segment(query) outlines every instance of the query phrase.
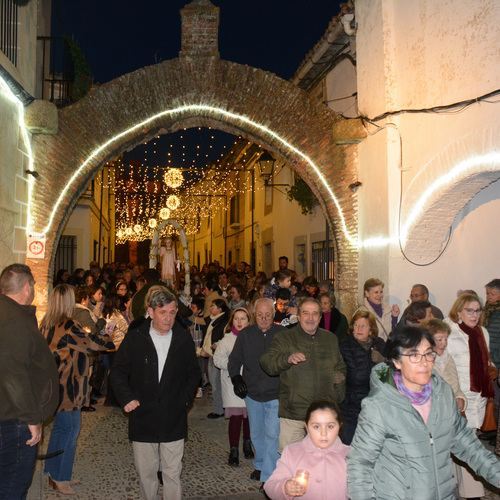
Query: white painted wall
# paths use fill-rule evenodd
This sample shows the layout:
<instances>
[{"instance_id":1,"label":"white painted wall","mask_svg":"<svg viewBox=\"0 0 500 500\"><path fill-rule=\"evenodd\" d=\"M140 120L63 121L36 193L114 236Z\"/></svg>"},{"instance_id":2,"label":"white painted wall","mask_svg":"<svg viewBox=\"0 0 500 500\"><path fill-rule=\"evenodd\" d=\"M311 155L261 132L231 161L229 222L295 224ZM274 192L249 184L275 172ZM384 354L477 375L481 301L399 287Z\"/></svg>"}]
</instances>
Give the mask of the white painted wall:
<instances>
[{"instance_id":1,"label":"white painted wall","mask_svg":"<svg viewBox=\"0 0 500 500\"><path fill-rule=\"evenodd\" d=\"M29 146L26 142L31 140L29 133L26 141L21 131L20 124L21 117L18 105L13 99L2 79L0 83L0 270L13 263L24 263L26 258L26 233L28 213L28 183L30 179L24 171L30 168L28 154ZM18 58L16 67L0 50L0 65L28 92L33 94L36 74L35 68L37 23L37 2L31 2L27 5L18 9ZM47 5L47 0L40 2Z\"/></svg>"},{"instance_id":2,"label":"white painted wall","mask_svg":"<svg viewBox=\"0 0 500 500\"><path fill-rule=\"evenodd\" d=\"M466 205L459 214L453 225L452 237L446 250L437 262L429 266L417 267L407 262L395 246L391 246L390 271L390 300L405 305L409 296L411 285L420 282L426 284L431 293L431 301L436 304L446 316L456 297L457 290L474 289L484 301L485 297L484 285L495 278L500 278L500 217L500 182L497 181L485 189Z\"/></svg>"},{"instance_id":3,"label":"white painted wall","mask_svg":"<svg viewBox=\"0 0 500 500\"><path fill-rule=\"evenodd\" d=\"M359 216L359 236L362 241L380 236L392 242L377 248L369 247L360 250L359 297L361 301L363 282L370 277L378 277L385 282L388 302L406 306L412 283L423 282L431 291L433 300L446 314L454 301L457 289L472 288L484 297L484 284L497 276L499 253L498 215L500 207L500 186L498 182L488 186L467 204L468 190L465 182L461 200L458 194L458 208L445 207L441 213L431 214L436 218L452 215L455 219L450 244L436 263L421 267L409 263L403 256L398 246L400 197L403 193L402 222L433 182L444 176L461 161L478 155L500 151L497 122L500 106L493 98L490 103L485 102L448 113L419 113L390 115L376 124L383 129L368 125L369 137L359 145L359 179L364 185L358 190ZM357 37L357 77L360 113L372 118L385 112L439 106L477 97L500 88L500 30L498 26L500 3L494 0L417 0L410 2L398 0L356 0ZM413 260L425 264L434 259L425 254L425 244L422 253ZM337 91L329 85L327 92L329 100ZM500 169L499 161L490 168ZM437 235L445 241L446 232Z\"/></svg>"}]
</instances>

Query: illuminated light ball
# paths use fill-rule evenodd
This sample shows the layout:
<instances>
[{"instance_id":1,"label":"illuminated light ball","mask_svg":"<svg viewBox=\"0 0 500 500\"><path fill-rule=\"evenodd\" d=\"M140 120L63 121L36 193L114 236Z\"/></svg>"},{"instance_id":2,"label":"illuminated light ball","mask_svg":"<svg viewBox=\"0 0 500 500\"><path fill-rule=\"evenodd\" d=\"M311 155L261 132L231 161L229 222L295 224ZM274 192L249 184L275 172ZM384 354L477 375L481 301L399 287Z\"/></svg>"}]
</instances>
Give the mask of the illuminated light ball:
<instances>
[{"instance_id":1,"label":"illuminated light ball","mask_svg":"<svg viewBox=\"0 0 500 500\"><path fill-rule=\"evenodd\" d=\"M137 224L134 226L134 230L136 233L140 233L141 231L141 225Z\"/></svg>"},{"instance_id":2,"label":"illuminated light ball","mask_svg":"<svg viewBox=\"0 0 500 500\"><path fill-rule=\"evenodd\" d=\"M179 197L175 195L170 195L172 196L169 196L166 203L168 208L169 208L172 210L173 210L177 209L180 203L180 201Z\"/></svg>"},{"instance_id":3,"label":"illuminated light ball","mask_svg":"<svg viewBox=\"0 0 500 500\"><path fill-rule=\"evenodd\" d=\"M159 214L161 218L161 219L165 220L169 218L170 214L170 210L168 208L164 208L160 210Z\"/></svg>"},{"instance_id":4,"label":"illuminated light ball","mask_svg":"<svg viewBox=\"0 0 500 500\"><path fill-rule=\"evenodd\" d=\"M164 180L167 185L168 186L172 188L177 188L181 186L184 180L181 169L169 169L167 173L164 176Z\"/></svg>"},{"instance_id":5,"label":"illuminated light ball","mask_svg":"<svg viewBox=\"0 0 500 500\"><path fill-rule=\"evenodd\" d=\"M127 227L125 231L126 235L128 235L129 236L133 234L133 231L131 227L128 227L128 229Z\"/></svg>"},{"instance_id":6,"label":"illuminated light ball","mask_svg":"<svg viewBox=\"0 0 500 500\"><path fill-rule=\"evenodd\" d=\"M148 223L150 228L155 228L157 226L157 222L156 219L152 218L153 219L149 219L149 223Z\"/></svg>"}]
</instances>

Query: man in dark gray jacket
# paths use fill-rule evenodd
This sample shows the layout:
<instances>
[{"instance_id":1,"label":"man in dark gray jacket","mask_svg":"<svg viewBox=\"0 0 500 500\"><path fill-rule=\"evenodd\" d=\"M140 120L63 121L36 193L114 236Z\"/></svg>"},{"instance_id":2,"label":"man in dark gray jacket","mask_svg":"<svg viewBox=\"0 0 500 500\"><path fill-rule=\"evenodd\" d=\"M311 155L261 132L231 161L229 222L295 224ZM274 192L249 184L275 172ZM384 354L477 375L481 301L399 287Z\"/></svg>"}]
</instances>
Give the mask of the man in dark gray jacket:
<instances>
[{"instance_id":1,"label":"man in dark gray jacket","mask_svg":"<svg viewBox=\"0 0 500 500\"><path fill-rule=\"evenodd\" d=\"M276 334L286 329L273 323L274 313L274 305L272 299L262 298L255 302L255 315L257 324L246 327L239 333L232 352L229 357L228 368L229 374L234 385L235 394L245 399L250 426L251 437L255 450L254 470L251 475L251 479L259 480L265 482L273 472L278 458L278 445L280 428L278 414L278 399L279 377L271 377L260 367L260 358L270 346ZM243 366L243 373L239 373Z\"/></svg>"},{"instance_id":2,"label":"man in dark gray jacket","mask_svg":"<svg viewBox=\"0 0 500 500\"><path fill-rule=\"evenodd\" d=\"M27 491L30 483L38 446L42 433L42 423L53 415L59 403L59 381L57 369L53 356L43 336L39 332L34 308L31 304L34 298L34 279L29 267L21 264L12 264L3 270L0 277L0 371L0 498L13 500L26 498Z\"/></svg>"}]
</instances>

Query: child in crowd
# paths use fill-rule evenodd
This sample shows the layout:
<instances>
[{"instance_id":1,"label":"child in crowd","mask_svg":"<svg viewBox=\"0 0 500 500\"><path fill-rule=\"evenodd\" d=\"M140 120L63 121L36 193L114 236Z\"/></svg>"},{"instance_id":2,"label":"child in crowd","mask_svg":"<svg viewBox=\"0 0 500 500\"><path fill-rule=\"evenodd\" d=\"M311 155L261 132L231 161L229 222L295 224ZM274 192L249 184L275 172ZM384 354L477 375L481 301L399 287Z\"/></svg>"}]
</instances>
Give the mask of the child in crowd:
<instances>
[{"instance_id":1,"label":"child in crowd","mask_svg":"<svg viewBox=\"0 0 500 500\"><path fill-rule=\"evenodd\" d=\"M291 297L290 302L291 313L296 314L297 310L297 303L295 298L290 289L291 283L292 274L289 270L285 269L276 272L275 274L274 283L272 279L270 284L267 286L264 293L264 297L273 299L274 300L276 296L276 292L281 288L285 288L290 290Z\"/></svg>"},{"instance_id":2,"label":"child in crowd","mask_svg":"<svg viewBox=\"0 0 500 500\"><path fill-rule=\"evenodd\" d=\"M302 287L309 295L310 296L314 298L317 298L320 292L318 285L318 281L313 276L309 276L305 278L304 279L302 283Z\"/></svg>"},{"instance_id":3,"label":"child in crowd","mask_svg":"<svg viewBox=\"0 0 500 500\"><path fill-rule=\"evenodd\" d=\"M200 385L197 390L196 398L200 398L203 397L203 380L206 379L205 371L205 358L200 356L201 348L206 328L206 324L202 314L204 307L204 300L200 298L193 298L190 307L193 314L189 318L185 318L184 321L190 332L194 342L196 350L196 354L198 358L198 362L200 367L201 377Z\"/></svg>"},{"instance_id":4,"label":"child in crowd","mask_svg":"<svg viewBox=\"0 0 500 500\"><path fill-rule=\"evenodd\" d=\"M302 286L302 284L298 281L296 281L291 283L291 287L290 288L293 295L296 296L297 294L297 293L301 292Z\"/></svg>"},{"instance_id":5,"label":"child in crowd","mask_svg":"<svg viewBox=\"0 0 500 500\"><path fill-rule=\"evenodd\" d=\"M292 294L288 288L281 288L277 290L276 295L275 305L276 311L274 319L274 323L278 324L287 328L291 328L298 322L297 315L292 315L289 311L290 302Z\"/></svg>"},{"instance_id":6,"label":"child in crowd","mask_svg":"<svg viewBox=\"0 0 500 500\"><path fill-rule=\"evenodd\" d=\"M343 445L338 436L342 423L342 419L338 405L334 402L326 399L321 399L313 402L308 409L305 418L305 425L308 435L300 442L289 445L284 449L281 457L278 461L274 472L264 485L264 490L272 500L287 500L291 497L297 497L314 500L348 500L346 455L349 451L349 446ZM310 475L305 479L305 471Z\"/></svg>"}]
</instances>

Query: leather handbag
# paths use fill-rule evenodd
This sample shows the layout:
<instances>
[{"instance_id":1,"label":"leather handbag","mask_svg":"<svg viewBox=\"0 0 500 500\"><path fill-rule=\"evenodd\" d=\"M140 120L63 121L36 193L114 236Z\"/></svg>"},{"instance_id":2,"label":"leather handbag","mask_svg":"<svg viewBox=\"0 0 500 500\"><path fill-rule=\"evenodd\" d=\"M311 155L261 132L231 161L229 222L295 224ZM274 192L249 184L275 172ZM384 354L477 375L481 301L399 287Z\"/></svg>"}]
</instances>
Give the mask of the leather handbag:
<instances>
[{"instance_id":1,"label":"leather handbag","mask_svg":"<svg viewBox=\"0 0 500 500\"><path fill-rule=\"evenodd\" d=\"M487 432L492 431L497 429L497 425L495 419L495 411L493 398L488 398L488 399L485 411L485 415L483 423L480 429L483 432Z\"/></svg>"}]
</instances>

